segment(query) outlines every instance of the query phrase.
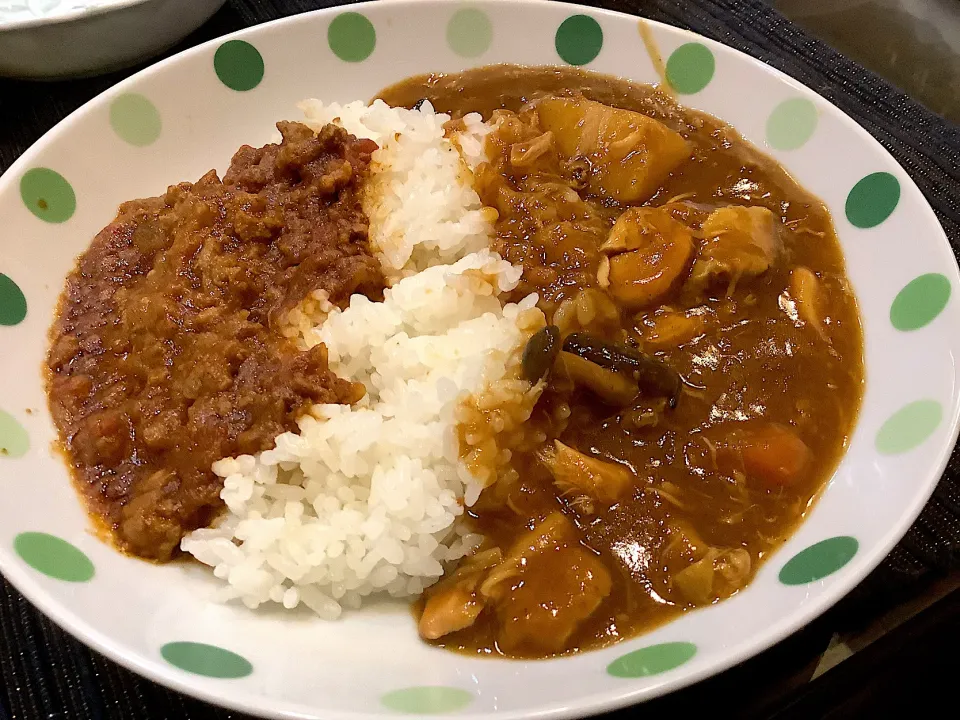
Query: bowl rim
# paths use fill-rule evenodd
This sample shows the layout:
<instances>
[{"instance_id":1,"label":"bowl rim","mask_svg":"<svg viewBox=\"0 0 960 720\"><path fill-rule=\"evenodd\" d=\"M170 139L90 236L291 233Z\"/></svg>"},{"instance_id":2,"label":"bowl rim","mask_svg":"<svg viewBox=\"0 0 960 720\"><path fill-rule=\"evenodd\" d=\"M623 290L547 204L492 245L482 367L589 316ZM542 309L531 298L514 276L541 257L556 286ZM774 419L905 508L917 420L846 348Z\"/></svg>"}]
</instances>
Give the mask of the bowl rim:
<instances>
[{"instance_id":1,"label":"bowl rim","mask_svg":"<svg viewBox=\"0 0 960 720\"><path fill-rule=\"evenodd\" d=\"M947 441L937 451L935 477L925 479L926 487L914 496L913 503L904 509L901 522L888 528L882 539L859 552L857 565L800 609L732 647L717 662L643 688L624 686L622 690L586 693L569 704L553 704L534 709L458 715L483 720L550 720L588 716L620 709L685 688L720 673L764 651L805 626L843 598L882 562L913 524L939 484L960 434L960 402L943 419L949 427ZM230 710L278 720L317 720L320 714L250 705L228 692L219 692L203 678L179 672L163 663L140 654L132 654L106 634L72 614L68 604L53 600L25 567L7 562L1 574L37 609L74 638L132 672L175 691ZM4 192L50 140L71 130L83 115L97 108L106 99L122 93L150 75L164 72L169 66L211 50L227 41L252 36L264 31L349 11L373 11L387 4L395 6L421 4L447 5L449 0L367 0L363 2L322 8L247 27L191 47L153 64L103 91L65 117L30 146L0 177L0 192ZM566 8L608 18L616 22L642 20L652 25L736 55L762 72L771 73L780 81L814 95L886 159L903 172L902 190L919 198L937 222L955 273L960 273L960 268L941 224L913 177L874 136L829 99L782 71L734 47L689 30L628 13L563 2ZM332 720L383 720L383 712L323 710L323 717ZM562 4L554 0L482 0L486 5L524 5L543 8ZM125 8L152 0L119 0ZM526 661L497 658L494 662L519 664ZM561 657L536 662L561 662L568 658Z\"/></svg>"},{"instance_id":2,"label":"bowl rim","mask_svg":"<svg viewBox=\"0 0 960 720\"><path fill-rule=\"evenodd\" d=\"M0 18L0 34L8 32L65 24L79 20L98 16L154 2L156 0L109 0L108 3L88 8L80 8L48 16L33 17L12 21L4 21Z\"/></svg>"}]
</instances>

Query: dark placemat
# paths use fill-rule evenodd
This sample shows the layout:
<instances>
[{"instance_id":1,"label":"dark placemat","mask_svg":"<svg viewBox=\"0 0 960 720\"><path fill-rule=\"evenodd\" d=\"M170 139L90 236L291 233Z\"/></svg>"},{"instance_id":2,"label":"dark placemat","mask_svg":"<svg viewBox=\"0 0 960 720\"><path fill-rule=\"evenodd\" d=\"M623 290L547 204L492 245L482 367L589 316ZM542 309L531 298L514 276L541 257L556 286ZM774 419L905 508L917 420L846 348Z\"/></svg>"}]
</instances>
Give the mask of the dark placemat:
<instances>
[{"instance_id":1,"label":"dark placemat","mask_svg":"<svg viewBox=\"0 0 960 720\"><path fill-rule=\"evenodd\" d=\"M960 250L960 130L784 19L761 0L602 0L591 4L636 14L689 29L739 49L783 71L830 99L872 133L910 173L934 208L955 250ZM187 720L191 719L224 720L242 717L181 696L145 681L82 646L41 616L4 581L0 579L0 720L51 718L55 720ZM960 454L955 452L935 495L911 530L883 564L829 616L831 622L855 623L867 608L883 607L917 592L929 576L960 568ZM754 695L764 696L762 685L778 683L785 693L793 687L787 678L817 655L823 635L833 632L826 618L755 660L674 698L655 702L656 710L702 711L703 703L725 696L738 711L710 710L716 716L765 717L771 705L754 697L733 699L732 686L750 684ZM45 83L0 80L0 169L6 169L27 147L72 110L136 69L87 80ZM230 0L226 7L175 51L237 29L291 14L344 3L304 0Z\"/></svg>"}]
</instances>

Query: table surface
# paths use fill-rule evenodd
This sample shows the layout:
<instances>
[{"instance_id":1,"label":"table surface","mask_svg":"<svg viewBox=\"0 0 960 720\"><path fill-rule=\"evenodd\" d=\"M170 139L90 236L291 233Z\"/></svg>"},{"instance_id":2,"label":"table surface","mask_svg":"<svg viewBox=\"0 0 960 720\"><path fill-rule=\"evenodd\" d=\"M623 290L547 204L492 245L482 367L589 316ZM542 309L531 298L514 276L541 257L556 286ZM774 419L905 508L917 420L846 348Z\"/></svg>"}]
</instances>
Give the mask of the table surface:
<instances>
[{"instance_id":1,"label":"table surface","mask_svg":"<svg viewBox=\"0 0 960 720\"><path fill-rule=\"evenodd\" d=\"M788 18L952 122L960 122L960 0L767 0ZM928 611L948 598L955 602L960 592L960 577L955 573L928 587L915 589L908 597L889 601L885 609L865 614L866 623L856 629L848 628L833 635L810 676L813 681L833 667L886 636L902 623ZM956 607L947 614L956 618Z\"/></svg>"},{"instance_id":2,"label":"table surface","mask_svg":"<svg viewBox=\"0 0 960 720\"><path fill-rule=\"evenodd\" d=\"M917 693L934 694L951 687L942 672L951 665L936 662L937 647L951 653L960 639L960 573L930 573L921 583L883 595L853 595L799 633L751 661L685 691L646 705L643 712L688 717L708 706L713 716L755 718L884 717ZM960 0L765 0L801 26L952 121L960 123ZM119 75L75 84L37 85L28 89L20 83L5 86L19 95L63 115L88 96L120 79ZM143 705L171 720L240 718L237 714L215 710L199 702L178 697L146 681L137 681ZM44 129L12 122L0 112L0 169L6 165ZM198 34L209 38L237 28L239 19L229 6ZM113 685L127 672L98 657L93 667L97 682ZM15 696L23 689L0 686L0 719L27 717L17 714ZM134 718L136 713L107 711L107 718ZM616 714L618 718L634 717L635 710ZM56 641L65 645L76 642L65 637ZM65 709L61 717L77 717ZM0 111L4 86L0 80ZM23 600L23 614L31 611Z\"/></svg>"}]
</instances>

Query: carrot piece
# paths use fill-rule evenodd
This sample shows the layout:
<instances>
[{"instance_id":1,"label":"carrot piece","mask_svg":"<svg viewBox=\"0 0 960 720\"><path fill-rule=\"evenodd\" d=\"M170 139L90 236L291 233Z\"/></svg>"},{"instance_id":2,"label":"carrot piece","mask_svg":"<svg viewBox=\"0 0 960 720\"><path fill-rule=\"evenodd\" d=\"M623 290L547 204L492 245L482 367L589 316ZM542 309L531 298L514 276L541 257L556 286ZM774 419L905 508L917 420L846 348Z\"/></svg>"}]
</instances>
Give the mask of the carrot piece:
<instances>
[{"instance_id":1,"label":"carrot piece","mask_svg":"<svg viewBox=\"0 0 960 720\"><path fill-rule=\"evenodd\" d=\"M737 444L745 473L750 478L758 481L769 487L789 486L799 481L812 459L811 449L788 427L775 423L768 423L744 434Z\"/></svg>"}]
</instances>

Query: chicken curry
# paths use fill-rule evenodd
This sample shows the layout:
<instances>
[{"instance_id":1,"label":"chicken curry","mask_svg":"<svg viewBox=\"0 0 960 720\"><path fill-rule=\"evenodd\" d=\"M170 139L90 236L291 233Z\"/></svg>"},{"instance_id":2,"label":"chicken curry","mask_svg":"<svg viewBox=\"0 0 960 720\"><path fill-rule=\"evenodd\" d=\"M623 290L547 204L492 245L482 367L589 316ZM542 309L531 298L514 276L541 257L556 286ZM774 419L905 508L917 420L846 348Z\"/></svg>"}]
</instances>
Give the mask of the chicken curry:
<instances>
[{"instance_id":1,"label":"chicken curry","mask_svg":"<svg viewBox=\"0 0 960 720\"><path fill-rule=\"evenodd\" d=\"M841 250L825 205L805 191L778 165L717 119L686 109L656 89L573 69L500 67L413 78L380 94L389 104L411 106L424 98L455 119L476 111L496 124L486 141L490 159L475 172L475 186L483 202L498 211L496 251L524 269L516 299L535 291L549 324L532 336L523 354L522 375L542 390L523 430L530 439L503 456L508 467L469 510L469 522L486 538L481 548L426 592L418 607L420 636L441 646L474 653L538 658L597 647L649 629L690 609L716 602L739 592L802 519L837 465L855 423L864 385L862 334L855 298L846 280ZM460 451L468 461L478 455L463 432Z\"/></svg>"}]
</instances>

